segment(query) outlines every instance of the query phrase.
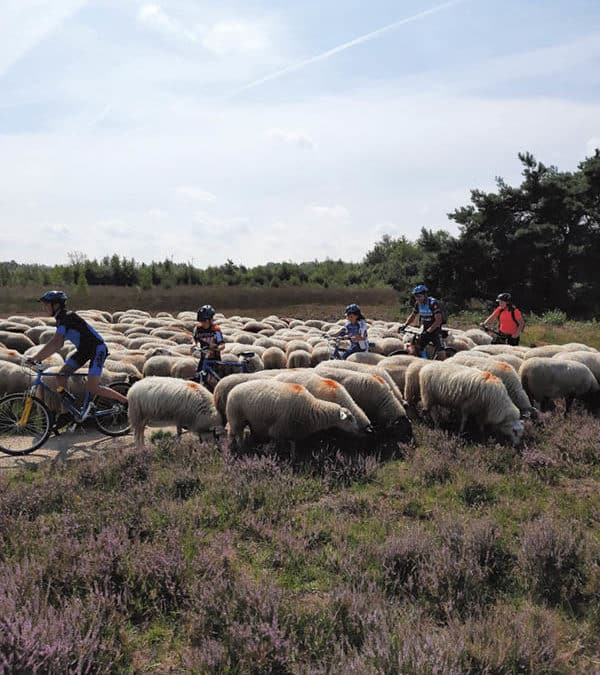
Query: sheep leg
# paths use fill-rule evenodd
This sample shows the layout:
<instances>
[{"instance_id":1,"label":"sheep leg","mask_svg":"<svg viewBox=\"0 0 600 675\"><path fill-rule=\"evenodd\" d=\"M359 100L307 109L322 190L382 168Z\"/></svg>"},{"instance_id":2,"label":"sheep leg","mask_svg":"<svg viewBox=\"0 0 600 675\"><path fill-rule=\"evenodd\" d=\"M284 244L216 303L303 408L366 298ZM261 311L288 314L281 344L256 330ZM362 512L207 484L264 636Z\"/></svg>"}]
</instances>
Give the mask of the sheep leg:
<instances>
[{"instance_id":1,"label":"sheep leg","mask_svg":"<svg viewBox=\"0 0 600 675\"><path fill-rule=\"evenodd\" d=\"M570 394L565 397L565 415L566 415L570 412L575 396L574 394Z\"/></svg>"},{"instance_id":2,"label":"sheep leg","mask_svg":"<svg viewBox=\"0 0 600 675\"><path fill-rule=\"evenodd\" d=\"M144 446L144 429L145 425L141 424L134 427L134 439L137 450L142 450Z\"/></svg>"}]
</instances>

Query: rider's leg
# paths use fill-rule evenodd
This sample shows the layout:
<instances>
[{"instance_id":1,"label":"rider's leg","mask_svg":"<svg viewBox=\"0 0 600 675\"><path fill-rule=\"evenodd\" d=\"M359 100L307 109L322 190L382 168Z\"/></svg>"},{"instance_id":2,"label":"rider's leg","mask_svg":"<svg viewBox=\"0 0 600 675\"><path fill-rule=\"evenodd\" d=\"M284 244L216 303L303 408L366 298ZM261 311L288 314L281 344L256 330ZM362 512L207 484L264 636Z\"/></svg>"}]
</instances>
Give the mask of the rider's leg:
<instances>
[{"instance_id":1,"label":"rider's leg","mask_svg":"<svg viewBox=\"0 0 600 675\"><path fill-rule=\"evenodd\" d=\"M98 395L106 399L114 400L127 405L127 398L119 392L115 390L100 384L100 379L105 361L108 353L105 344L100 344L97 349L95 356L91 359L88 372L88 378L87 387L91 397Z\"/></svg>"}]
</instances>

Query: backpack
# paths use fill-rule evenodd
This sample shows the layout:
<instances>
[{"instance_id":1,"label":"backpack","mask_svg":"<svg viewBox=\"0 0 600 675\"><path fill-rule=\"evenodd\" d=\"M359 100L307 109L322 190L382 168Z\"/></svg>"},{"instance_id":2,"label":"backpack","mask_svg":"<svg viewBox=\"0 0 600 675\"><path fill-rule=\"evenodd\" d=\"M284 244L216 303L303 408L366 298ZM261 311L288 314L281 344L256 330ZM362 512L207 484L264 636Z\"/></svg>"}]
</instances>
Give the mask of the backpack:
<instances>
[{"instance_id":1,"label":"backpack","mask_svg":"<svg viewBox=\"0 0 600 675\"><path fill-rule=\"evenodd\" d=\"M519 324L519 322L516 318L515 314L515 310L518 309L514 306L511 306L510 310L513 321L517 326ZM526 320L525 317L521 311L521 319L523 322L523 329L521 330L524 330L526 324Z\"/></svg>"},{"instance_id":2,"label":"backpack","mask_svg":"<svg viewBox=\"0 0 600 675\"><path fill-rule=\"evenodd\" d=\"M448 320L448 312L444 302L434 298L428 298L428 302L431 303L431 301L435 301L436 302L441 313L442 319L442 324L446 324Z\"/></svg>"}]
</instances>

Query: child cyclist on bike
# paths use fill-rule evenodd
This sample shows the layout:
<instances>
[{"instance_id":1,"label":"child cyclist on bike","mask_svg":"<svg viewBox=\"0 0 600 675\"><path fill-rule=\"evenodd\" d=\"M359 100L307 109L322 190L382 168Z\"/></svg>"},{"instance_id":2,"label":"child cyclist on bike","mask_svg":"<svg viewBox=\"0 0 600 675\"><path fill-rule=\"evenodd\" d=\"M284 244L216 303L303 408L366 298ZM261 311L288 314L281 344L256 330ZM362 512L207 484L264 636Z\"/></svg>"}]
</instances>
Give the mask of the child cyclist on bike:
<instances>
[{"instance_id":1,"label":"child cyclist on bike","mask_svg":"<svg viewBox=\"0 0 600 675\"><path fill-rule=\"evenodd\" d=\"M225 346L223 335L220 328L213 320L215 313L215 309L210 305L202 305L197 312L197 321L193 330L192 352L195 348L199 347L206 351L202 354L197 367L197 373L201 372L205 357L214 360L221 360L221 353Z\"/></svg>"},{"instance_id":2,"label":"child cyclist on bike","mask_svg":"<svg viewBox=\"0 0 600 675\"><path fill-rule=\"evenodd\" d=\"M402 331L413 322L415 318L419 317L422 328L422 332L418 337L416 346L418 355L422 354L429 343L433 344L438 351L437 360L446 360L446 346L442 334L442 311L438 301L434 298L428 296L429 289L424 284L419 284L414 288L412 292L416 302L411 313L404 323L399 329Z\"/></svg>"},{"instance_id":3,"label":"child cyclist on bike","mask_svg":"<svg viewBox=\"0 0 600 675\"><path fill-rule=\"evenodd\" d=\"M364 352L368 351L368 346L367 323L358 304L353 303L345 308L346 321L344 326L338 334L338 338L344 336L349 337L350 345L342 354L342 358L346 359L352 354L358 352Z\"/></svg>"},{"instance_id":4,"label":"child cyclist on bike","mask_svg":"<svg viewBox=\"0 0 600 675\"><path fill-rule=\"evenodd\" d=\"M113 389L100 384L100 378L108 352L105 342L96 330L75 312L66 310L67 295L63 291L51 290L43 294L39 300L43 305L48 315L55 318L57 330L53 337L36 354L29 357L28 362L42 361L61 349L66 339L76 346L76 351L65 363L59 371L62 376L56 377L59 394L63 391L68 376L89 361L87 388L90 394L90 399L97 395L105 399L112 399L126 406L128 401L125 396Z\"/></svg>"}]
</instances>

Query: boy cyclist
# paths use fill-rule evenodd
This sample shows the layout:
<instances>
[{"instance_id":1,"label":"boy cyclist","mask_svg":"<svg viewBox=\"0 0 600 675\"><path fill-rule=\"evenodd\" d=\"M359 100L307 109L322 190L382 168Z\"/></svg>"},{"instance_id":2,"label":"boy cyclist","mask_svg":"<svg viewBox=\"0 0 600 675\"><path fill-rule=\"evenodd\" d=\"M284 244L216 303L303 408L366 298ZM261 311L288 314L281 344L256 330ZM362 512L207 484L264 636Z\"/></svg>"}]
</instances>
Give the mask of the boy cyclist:
<instances>
[{"instance_id":1,"label":"boy cyclist","mask_svg":"<svg viewBox=\"0 0 600 675\"><path fill-rule=\"evenodd\" d=\"M419 284L412 291L416 302L411 313L403 325L399 326L401 331L413 322L415 318L419 317L422 328L422 333L418 336L417 345L418 354L422 354L429 343L433 344L438 351L436 358L439 360L446 360L446 346L442 334L442 311L438 302L435 298L427 296L429 290L424 284Z\"/></svg>"},{"instance_id":2,"label":"boy cyclist","mask_svg":"<svg viewBox=\"0 0 600 675\"><path fill-rule=\"evenodd\" d=\"M27 359L29 362L42 361L61 349L66 339L76 346L76 351L65 363L59 371L61 376L57 377L58 392L61 393L65 387L68 376L89 361L87 388L90 394L90 399L97 395L107 399L112 399L126 406L127 398L115 390L100 384L101 375L108 351L103 339L96 330L75 312L66 310L67 295L63 291L51 290L43 294L39 300L43 305L48 315L55 318L57 330L53 337L38 352Z\"/></svg>"},{"instance_id":3,"label":"boy cyclist","mask_svg":"<svg viewBox=\"0 0 600 675\"><path fill-rule=\"evenodd\" d=\"M368 351L368 346L367 323L358 304L353 303L345 308L345 314L347 319L343 328L338 334L338 337L347 336L350 342L350 346L342 353L342 358L347 359L352 353Z\"/></svg>"},{"instance_id":4,"label":"boy cyclist","mask_svg":"<svg viewBox=\"0 0 600 675\"><path fill-rule=\"evenodd\" d=\"M207 350L200 358L197 368L197 374L202 370L203 363L205 358L213 360L221 360L221 352L225 347L224 339L220 327L212 320L216 312L211 305L202 305L197 312L197 321L193 330L192 352L196 346Z\"/></svg>"}]
</instances>

